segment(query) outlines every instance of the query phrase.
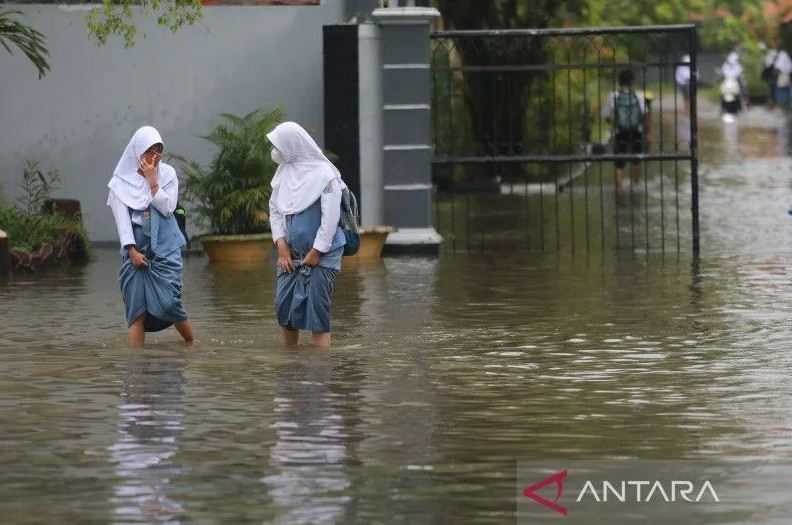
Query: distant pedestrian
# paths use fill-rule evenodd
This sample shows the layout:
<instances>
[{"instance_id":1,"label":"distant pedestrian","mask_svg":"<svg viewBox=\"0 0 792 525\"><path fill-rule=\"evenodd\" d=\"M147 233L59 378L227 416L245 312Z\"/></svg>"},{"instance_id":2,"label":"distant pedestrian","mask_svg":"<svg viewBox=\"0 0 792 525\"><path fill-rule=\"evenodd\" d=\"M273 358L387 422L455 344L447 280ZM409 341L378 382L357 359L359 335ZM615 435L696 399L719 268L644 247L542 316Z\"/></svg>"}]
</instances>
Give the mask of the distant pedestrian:
<instances>
[{"instance_id":1,"label":"distant pedestrian","mask_svg":"<svg viewBox=\"0 0 792 525\"><path fill-rule=\"evenodd\" d=\"M690 62L690 55L686 54L681 59L682 64L677 65L675 72L675 80L677 87L677 89L682 98L685 112L689 112L690 88L691 75Z\"/></svg>"},{"instance_id":2,"label":"distant pedestrian","mask_svg":"<svg viewBox=\"0 0 792 525\"><path fill-rule=\"evenodd\" d=\"M792 59L786 51L781 49L769 49L766 54L764 60L764 67L762 71L762 79L768 84L769 100L768 106L772 109L775 105L784 109L789 109L790 102L792 69Z\"/></svg>"},{"instance_id":3,"label":"distant pedestrian","mask_svg":"<svg viewBox=\"0 0 792 525\"><path fill-rule=\"evenodd\" d=\"M733 50L727 57L719 72L723 79L720 86L722 115L725 122L735 122L737 114L741 112L747 103L747 99L745 87L745 83L743 79L743 70L738 53Z\"/></svg>"},{"instance_id":4,"label":"distant pedestrian","mask_svg":"<svg viewBox=\"0 0 792 525\"><path fill-rule=\"evenodd\" d=\"M611 93L604 109L605 118L613 125L613 148L614 154L641 154L647 151L649 126L648 111L645 97L638 94L633 87L634 75L632 70L626 69L620 72L618 76L618 90ZM615 160L617 190L621 189L624 169L626 165L626 160ZM639 161L632 161L631 177L634 181L640 174L640 166Z\"/></svg>"}]
</instances>

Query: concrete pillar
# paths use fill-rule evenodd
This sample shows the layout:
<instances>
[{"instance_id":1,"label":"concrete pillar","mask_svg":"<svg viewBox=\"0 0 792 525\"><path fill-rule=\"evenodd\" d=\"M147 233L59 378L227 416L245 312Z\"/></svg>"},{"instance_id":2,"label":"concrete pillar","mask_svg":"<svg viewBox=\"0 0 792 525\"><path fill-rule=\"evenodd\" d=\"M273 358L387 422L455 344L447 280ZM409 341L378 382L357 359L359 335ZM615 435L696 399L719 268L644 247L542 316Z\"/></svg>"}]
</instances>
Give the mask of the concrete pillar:
<instances>
[{"instance_id":1,"label":"concrete pillar","mask_svg":"<svg viewBox=\"0 0 792 525\"><path fill-rule=\"evenodd\" d=\"M433 154L431 110L432 88L430 50L430 38L431 22L441 15L435 8L411 7L386 7L375 10L372 15L380 27L381 38L383 105L384 223L398 228L387 238L386 253L411 252L437 253L442 239L433 226L433 196L431 168Z\"/></svg>"},{"instance_id":2,"label":"concrete pillar","mask_svg":"<svg viewBox=\"0 0 792 525\"><path fill-rule=\"evenodd\" d=\"M361 223L363 227L385 225L383 164L382 81L381 37L379 25L370 23L365 23L358 26L359 95L360 192L361 208Z\"/></svg>"}]
</instances>

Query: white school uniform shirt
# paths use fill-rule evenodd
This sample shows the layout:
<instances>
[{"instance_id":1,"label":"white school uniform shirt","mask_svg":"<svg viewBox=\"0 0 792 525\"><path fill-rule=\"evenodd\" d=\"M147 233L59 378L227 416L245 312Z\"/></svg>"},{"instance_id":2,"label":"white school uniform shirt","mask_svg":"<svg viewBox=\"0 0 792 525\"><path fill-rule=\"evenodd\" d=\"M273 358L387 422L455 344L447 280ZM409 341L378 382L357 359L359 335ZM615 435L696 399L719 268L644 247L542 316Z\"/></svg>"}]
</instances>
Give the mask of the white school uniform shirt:
<instances>
[{"instance_id":1,"label":"white school uniform shirt","mask_svg":"<svg viewBox=\"0 0 792 525\"><path fill-rule=\"evenodd\" d=\"M174 168L161 161L158 166L158 180L159 188L156 194L152 195L147 180L137 172L140 156L153 145L163 143L160 133L152 126L143 126L137 130L130 140L118 162L108 186L109 190L107 204L111 209L115 220L122 252L125 246L136 244L132 228L133 223L143 226L144 220L143 212L152 205L162 214L168 218L175 210L178 199L178 179ZM130 208L132 213L130 218Z\"/></svg>"},{"instance_id":2,"label":"white school uniform shirt","mask_svg":"<svg viewBox=\"0 0 792 525\"><path fill-rule=\"evenodd\" d=\"M115 193L111 190L108 197L108 202L114 217L121 247L136 244L133 231L133 224L144 225L144 210L137 210L133 209L130 218L129 208L117 197ZM154 207L163 215L168 217L175 211L178 199L178 179L174 178L174 182L168 185L166 189L160 187L155 195L151 197L149 204ZM159 170L162 171L162 165Z\"/></svg>"},{"instance_id":3,"label":"white school uniform shirt","mask_svg":"<svg viewBox=\"0 0 792 525\"><path fill-rule=\"evenodd\" d=\"M326 157L311 136L299 124L292 122L285 122L276 127L272 132L267 135L279 155L272 157L280 163L272 182L272 191L270 199L270 224L273 242L288 236L285 221L286 216L300 213L320 199L321 213L321 222L312 247L321 253L327 253L330 249L339 224L342 193L346 186L341 178L340 173Z\"/></svg>"},{"instance_id":4,"label":"white school uniform shirt","mask_svg":"<svg viewBox=\"0 0 792 525\"><path fill-rule=\"evenodd\" d=\"M681 87L687 86L690 82L691 78L691 69L689 65L677 65L675 72L675 80L677 85ZM682 61L689 62L684 60Z\"/></svg>"},{"instance_id":5,"label":"white school uniform shirt","mask_svg":"<svg viewBox=\"0 0 792 525\"><path fill-rule=\"evenodd\" d=\"M726 61L723 64L720 69L721 74L725 80L740 80L743 72L743 68L740 62L739 55L735 52L731 52L727 57Z\"/></svg>"},{"instance_id":6,"label":"white school uniform shirt","mask_svg":"<svg viewBox=\"0 0 792 525\"><path fill-rule=\"evenodd\" d=\"M789 86L792 79L792 59L786 51L782 50L770 50L765 57L765 67L774 66L779 72L776 85L778 87L785 87Z\"/></svg>"}]
</instances>

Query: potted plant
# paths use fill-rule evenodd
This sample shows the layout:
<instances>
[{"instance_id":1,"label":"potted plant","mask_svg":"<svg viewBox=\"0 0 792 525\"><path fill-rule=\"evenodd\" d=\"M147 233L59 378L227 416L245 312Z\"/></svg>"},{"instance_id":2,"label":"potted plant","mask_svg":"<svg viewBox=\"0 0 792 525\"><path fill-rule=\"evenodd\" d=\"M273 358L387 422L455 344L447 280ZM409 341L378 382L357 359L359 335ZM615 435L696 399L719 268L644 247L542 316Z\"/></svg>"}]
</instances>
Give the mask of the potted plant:
<instances>
[{"instance_id":1,"label":"potted plant","mask_svg":"<svg viewBox=\"0 0 792 525\"><path fill-rule=\"evenodd\" d=\"M50 198L50 192L56 190L60 185L60 174L58 170L42 171L37 161L26 161L20 189L22 194L16 206L4 205L0 201L0 274L6 273L10 270L22 269L33 270L58 262L85 260L88 256L88 244L86 232L81 222L79 210L79 201ZM59 208L53 203L67 203L72 207L68 210Z\"/></svg>"},{"instance_id":2,"label":"potted plant","mask_svg":"<svg viewBox=\"0 0 792 525\"><path fill-rule=\"evenodd\" d=\"M260 109L241 117L230 114L222 114L220 123L204 138L219 149L207 168L181 157L174 157L180 165L184 180L184 198L193 205L200 223L208 223L211 233L199 238L211 262L226 263L264 263L271 255L271 239L267 212L271 188L270 184L278 166L270 158L270 146L266 136L282 119L282 111L278 109L267 111Z\"/></svg>"}]
</instances>

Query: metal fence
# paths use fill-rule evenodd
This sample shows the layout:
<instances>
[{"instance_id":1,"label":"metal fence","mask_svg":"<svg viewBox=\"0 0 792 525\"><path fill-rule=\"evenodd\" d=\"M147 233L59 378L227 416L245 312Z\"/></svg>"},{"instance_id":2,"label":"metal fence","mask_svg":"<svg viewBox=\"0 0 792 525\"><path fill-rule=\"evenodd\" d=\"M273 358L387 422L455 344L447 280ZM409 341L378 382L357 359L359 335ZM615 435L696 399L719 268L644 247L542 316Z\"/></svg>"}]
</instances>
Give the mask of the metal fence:
<instances>
[{"instance_id":1,"label":"metal fence","mask_svg":"<svg viewBox=\"0 0 792 525\"><path fill-rule=\"evenodd\" d=\"M645 27L434 32L432 38L434 162L433 177L436 188L435 223L450 250L509 249L590 251L612 249L685 252L688 242L694 254L699 252L696 53L697 43L695 25ZM629 69L634 77L632 89L648 113L641 132L641 148L633 148L616 127L615 92L619 91L619 75ZM674 81L677 72L689 71L690 82L681 90ZM613 167L614 163L628 163L621 178Z\"/></svg>"}]
</instances>

